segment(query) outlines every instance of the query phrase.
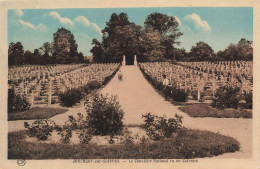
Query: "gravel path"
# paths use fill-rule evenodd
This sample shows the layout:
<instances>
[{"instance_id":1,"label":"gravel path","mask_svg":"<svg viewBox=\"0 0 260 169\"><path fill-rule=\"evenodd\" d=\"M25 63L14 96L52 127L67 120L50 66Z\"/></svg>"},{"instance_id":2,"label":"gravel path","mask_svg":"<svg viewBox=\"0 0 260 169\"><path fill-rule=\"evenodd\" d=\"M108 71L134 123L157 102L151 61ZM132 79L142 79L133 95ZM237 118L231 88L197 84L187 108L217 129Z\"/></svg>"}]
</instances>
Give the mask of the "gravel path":
<instances>
[{"instance_id":1,"label":"gravel path","mask_svg":"<svg viewBox=\"0 0 260 169\"><path fill-rule=\"evenodd\" d=\"M69 110L68 111L62 114L59 114L55 116L50 118L51 120L55 121L55 122L57 125L61 125L66 124L64 123L68 120L68 116L70 115L74 115L72 116L76 117L78 112L79 113L85 114L86 111L83 103L82 103L80 104L79 104L70 108L65 108ZM28 122L30 124L34 122L36 120L18 120L14 121L8 121L8 132L11 132L21 130L25 130L24 126L24 122ZM61 108L61 106L59 105L52 106L53 107L57 106L55 107Z\"/></svg>"},{"instance_id":2,"label":"gravel path","mask_svg":"<svg viewBox=\"0 0 260 169\"><path fill-rule=\"evenodd\" d=\"M165 115L168 117L172 117L176 114L182 115L184 117L183 121L183 125L188 128L206 130L214 132L218 132L224 135L230 136L236 138L240 142L241 146L241 151L234 153L229 153L213 158L251 158L252 154L252 119L220 118L194 118L190 117L186 114L178 109L178 106L173 105L167 101L164 101L164 98L160 96L146 80L137 66L125 66L120 69L123 75L123 82L119 82L116 75L105 88L101 91L104 95L106 93L117 95L118 96L118 100L122 106L122 108L125 112L125 116L124 121L125 124L140 124L143 122L142 115L148 112L151 112L158 115Z\"/></svg>"}]
</instances>

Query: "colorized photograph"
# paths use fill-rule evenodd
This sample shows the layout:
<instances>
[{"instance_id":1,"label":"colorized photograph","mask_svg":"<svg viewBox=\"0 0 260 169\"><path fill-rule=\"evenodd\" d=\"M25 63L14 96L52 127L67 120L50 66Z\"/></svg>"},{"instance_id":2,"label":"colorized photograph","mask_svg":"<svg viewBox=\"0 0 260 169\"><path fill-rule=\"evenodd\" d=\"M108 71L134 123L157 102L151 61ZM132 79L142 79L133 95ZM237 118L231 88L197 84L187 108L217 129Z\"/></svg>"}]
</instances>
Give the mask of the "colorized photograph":
<instances>
[{"instance_id":1,"label":"colorized photograph","mask_svg":"<svg viewBox=\"0 0 260 169\"><path fill-rule=\"evenodd\" d=\"M168 159L251 159L253 155L253 134L252 130L253 108L253 7L141 7L137 8L81 8L47 9L7 9L8 61L8 103L7 107L8 125L8 145L7 156L9 160L86 159Z\"/></svg>"}]
</instances>

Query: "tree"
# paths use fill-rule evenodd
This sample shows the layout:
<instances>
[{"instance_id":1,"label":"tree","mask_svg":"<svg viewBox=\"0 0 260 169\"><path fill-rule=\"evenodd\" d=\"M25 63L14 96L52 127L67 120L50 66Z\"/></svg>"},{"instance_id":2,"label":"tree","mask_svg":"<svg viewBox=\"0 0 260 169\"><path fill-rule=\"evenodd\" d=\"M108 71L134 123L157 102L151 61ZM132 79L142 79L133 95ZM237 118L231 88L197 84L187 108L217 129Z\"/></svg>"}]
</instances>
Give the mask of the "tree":
<instances>
[{"instance_id":1,"label":"tree","mask_svg":"<svg viewBox=\"0 0 260 169\"><path fill-rule=\"evenodd\" d=\"M30 51L26 50L28 51L25 51L24 56L24 63L27 64L34 64L35 58L34 59L34 54Z\"/></svg>"},{"instance_id":2,"label":"tree","mask_svg":"<svg viewBox=\"0 0 260 169\"><path fill-rule=\"evenodd\" d=\"M178 25L179 27L179 25L175 17L166 15L167 14L163 14L155 12L155 13L150 14L146 19L145 23L145 28L152 27L155 31L159 32L163 39L163 44L165 47L165 54L164 56L169 59L172 59L174 55L174 49L175 51L174 44L180 45L179 44L181 43L176 40L184 33L179 32Z\"/></svg>"},{"instance_id":3,"label":"tree","mask_svg":"<svg viewBox=\"0 0 260 169\"><path fill-rule=\"evenodd\" d=\"M133 64L134 59L134 55L138 55L138 61L150 61L161 60L165 52L165 48L163 45L164 40L159 32L155 31L151 26L147 26L144 30L141 26L135 24L128 21L128 17L126 13L122 13L118 15L116 14L112 14L110 20L105 24L107 25L103 31L102 29L103 37L102 42L100 42L96 39L93 39L92 43L93 47L91 50L94 58L93 59L94 62L122 62L122 56L125 55L127 64Z\"/></svg>"},{"instance_id":4,"label":"tree","mask_svg":"<svg viewBox=\"0 0 260 169\"><path fill-rule=\"evenodd\" d=\"M173 49L175 50L175 54L174 52L175 58L177 60L185 60L188 56L188 54L184 48L179 49L177 48Z\"/></svg>"},{"instance_id":5,"label":"tree","mask_svg":"<svg viewBox=\"0 0 260 169\"><path fill-rule=\"evenodd\" d=\"M78 46L74 38L74 35L68 30L64 28L60 28L57 32L53 34L53 56L56 57L57 62L60 63L69 63L77 61L74 59L77 58L78 54L77 49Z\"/></svg>"},{"instance_id":6,"label":"tree","mask_svg":"<svg viewBox=\"0 0 260 169\"><path fill-rule=\"evenodd\" d=\"M84 56L82 52L81 51L78 55L78 61L80 62L84 62Z\"/></svg>"},{"instance_id":7,"label":"tree","mask_svg":"<svg viewBox=\"0 0 260 169\"><path fill-rule=\"evenodd\" d=\"M8 54L8 65L20 65L24 64L24 49L22 43L20 42L15 43L11 42L9 45Z\"/></svg>"},{"instance_id":8,"label":"tree","mask_svg":"<svg viewBox=\"0 0 260 169\"><path fill-rule=\"evenodd\" d=\"M105 52L104 45L96 39L94 38L92 41L92 45L94 45L90 51L93 55L94 56L93 59L94 62L102 62L104 59Z\"/></svg>"},{"instance_id":9,"label":"tree","mask_svg":"<svg viewBox=\"0 0 260 169\"><path fill-rule=\"evenodd\" d=\"M40 50L43 54L44 55L51 56L52 54L52 49L53 51L52 45L48 42L46 42L39 48Z\"/></svg>"},{"instance_id":10,"label":"tree","mask_svg":"<svg viewBox=\"0 0 260 169\"><path fill-rule=\"evenodd\" d=\"M35 49L33 54L35 59L35 64L42 64L41 61L41 54L39 50L40 49Z\"/></svg>"},{"instance_id":11,"label":"tree","mask_svg":"<svg viewBox=\"0 0 260 169\"><path fill-rule=\"evenodd\" d=\"M106 23L106 27L102 30L103 36L102 42L100 42L96 39L93 39L92 43L93 47L90 52L93 54L93 61L98 62L120 62L122 61L122 57L124 54L128 58L138 53L138 43L139 45L138 39L141 29L141 27L129 22L127 14L123 13L117 14L113 13L111 16L110 20Z\"/></svg>"},{"instance_id":12,"label":"tree","mask_svg":"<svg viewBox=\"0 0 260 169\"><path fill-rule=\"evenodd\" d=\"M192 46L191 51L190 49L190 54L195 60L200 61L205 60L209 58L214 56L214 51L207 43L201 42L197 42L195 46Z\"/></svg>"},{"instance_id":13,"label":"tree","mask_svg":"<svg viewBox=\"0 0 260 169\"><path fill-rule=\"evenodd\" d=\"M181 36L182 33L176 32L178 31L177 26L178 28L178 23L175 17L166 15L167 14L163 14L155 12L147 16L147 17L144 24L145 24L146 29L147 27L151 27L155 30L159 32L162 36L173 35L178 36L176 35Z\"/></svg>"},{"instance_id":14,"label":"tree","mask_svg":"<svg viewBox=\"0 0 260 169\"><path fill-rule=\"evenodd\" d=\"M162 44L162 40L159 33L154 31L151 27L147 27L142 33L141 38L141 47L143 54L143 59L140 60L143 61L160 61L163 57L165 53L165 48Z\"/></svg>"},{"instance_id":15,"label":"tree","mask_svg":"<svg viewBox=\"0 0 260 169\"><path fill-rule=\"evenodd\" d=\"M254 42L244 39L246 38L242 38L238 43L237 46L242 60L253 60L253 52L252 43Z\"/></svg>"},{"instance_id":16,"label":"tree","mask_svg":"<svg viewBox=\"0 0 260 169\"><path fill-rule=\"evenodd\" d=\"M109 21L107 23L106 21L106 26L102 31L104 37L108 37L113 35L114 33L115 35L115 28L118 26L122 26L122 27L130 24L129 19L128 21L128 17L126 13L120 13L119 15L115 13L114 12L111 16Z\"/></svg>"},{"instance_id":17,"label":"tree","mask_svg":"<svg viewBox=\"0 0 260 169\"><path fill-rule=\"evenodd\" d=\"M237 43L239 44L231 44L223 51L219 51L217 54L218 57L223 59L226 60L253 60L253 54L252 41L249 41L244 38L243 38Z\"/></svg>"}]
</instances>

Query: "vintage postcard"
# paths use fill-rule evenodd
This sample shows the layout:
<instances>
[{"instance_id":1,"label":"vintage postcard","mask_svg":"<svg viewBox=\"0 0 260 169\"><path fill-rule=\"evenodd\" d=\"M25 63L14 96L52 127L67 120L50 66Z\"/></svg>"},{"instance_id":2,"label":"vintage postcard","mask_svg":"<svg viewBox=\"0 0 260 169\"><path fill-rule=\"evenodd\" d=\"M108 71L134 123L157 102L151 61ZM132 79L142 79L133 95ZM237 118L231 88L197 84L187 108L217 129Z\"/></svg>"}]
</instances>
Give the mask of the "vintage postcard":
<instances>
[{"instance_id":1,"label":"vintage postcard","mask_svg":"<svg viewBox=\"0 0 260 169\"><path fill-rule=\"evenodd\" d=\"M189 168L201 168L260 169L260 67L259 54L260 4L257 0L223 1L212 0L182 1L117 1L113 0L103 1L0 1L1 26L0 47L0 94L1 130L0 169L19 168Z\"/></svg>"}]
</instances>

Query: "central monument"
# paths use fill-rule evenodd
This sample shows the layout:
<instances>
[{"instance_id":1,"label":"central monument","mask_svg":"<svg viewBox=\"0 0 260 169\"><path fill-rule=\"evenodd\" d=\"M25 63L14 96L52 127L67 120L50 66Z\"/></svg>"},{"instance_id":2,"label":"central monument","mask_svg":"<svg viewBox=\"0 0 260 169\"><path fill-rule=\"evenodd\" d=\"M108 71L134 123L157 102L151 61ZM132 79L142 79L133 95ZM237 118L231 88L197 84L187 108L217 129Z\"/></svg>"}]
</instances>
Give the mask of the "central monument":
<instances>
[{"instance_id":1,"label":"central monument","mask_svg":"<svg viewBox=\"0 0 260 169\"><path fill-rule=\"evenodd\" d=\"M123 55L122 67L123 66L127 65L126 64L125 55Z\"/></svg>"},{"instance_id":2,"label":"central monument","mask_svg":"<svg viewBox=\"0 0 260 169\"><path fill-rule=\"evenodd\" d=\"M134 57L134 65L137 66L137 59L135 54Z\"/></svg>"},{"instance_id":3,"label":"central monument","mask_svg":"<svg viewBox=\"0 0 260 169\"><path fill-rule=\"evenodd\" d=\"M122 66L126 66L126 58L124 54L123 57ZM137 65L137 58L135 54L134 57L134 62L132 62L136 67ZM129 58L128 57L128 59L129 59ZM129 62L128 63L129 65Z\"/></svg>"}]
</instances>

